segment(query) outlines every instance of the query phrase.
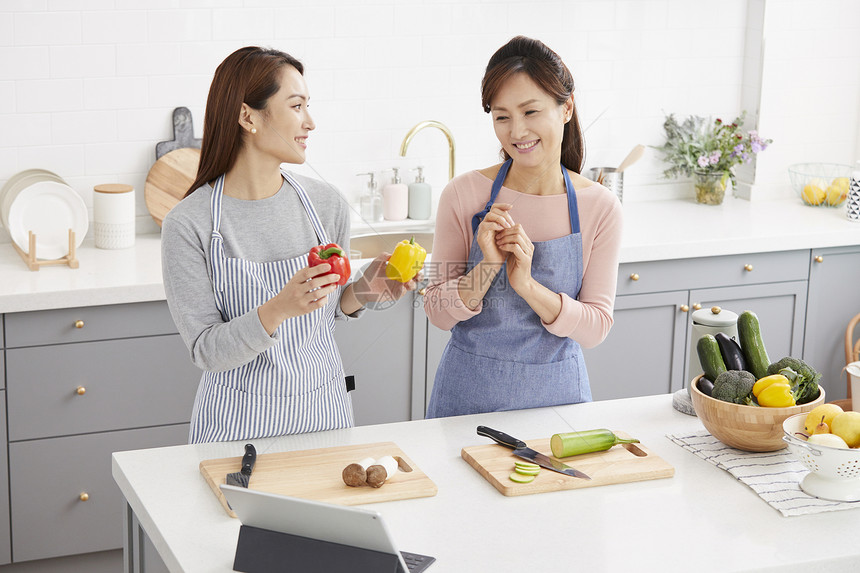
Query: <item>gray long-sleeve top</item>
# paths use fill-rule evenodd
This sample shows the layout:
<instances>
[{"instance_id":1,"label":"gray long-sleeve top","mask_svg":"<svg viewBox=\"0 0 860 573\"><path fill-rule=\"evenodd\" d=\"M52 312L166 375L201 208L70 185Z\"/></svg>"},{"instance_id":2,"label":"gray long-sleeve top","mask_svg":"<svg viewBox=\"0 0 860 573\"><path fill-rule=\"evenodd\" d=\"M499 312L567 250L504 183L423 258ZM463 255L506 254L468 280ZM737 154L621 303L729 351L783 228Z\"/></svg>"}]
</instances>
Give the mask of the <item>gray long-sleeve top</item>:
<instances>
[{"instance_id":1,"label":"gray long-sleeve top","mask_svg":"<svg viewBox=\"0 0 860 573\"><path fill-rule=\"evenodd\" d=\"M260 322L256 308L225 323L217 307L213 291L210 246L212 227L211 205L212 187L206 184L184 199L170 211L162 223L162 267L166 296L171 314L196 366L206 371L225 371L241 366L278 342L280 334L269 335ZM220 231L223 237L225 256L262 263L290 259L307 253L318 241L308 216L295 190L285 180L280 190L273 196L259 200L243 200L223 195ZM292 174L299 181L312 201L330 242L336 242L348 252L350 221L347 203L332 186L317 180ZM346 318L337 304L336 316L339 320ZM339 298L342 292L341 286L332 296Z\"/></svg>"}]
</instances>

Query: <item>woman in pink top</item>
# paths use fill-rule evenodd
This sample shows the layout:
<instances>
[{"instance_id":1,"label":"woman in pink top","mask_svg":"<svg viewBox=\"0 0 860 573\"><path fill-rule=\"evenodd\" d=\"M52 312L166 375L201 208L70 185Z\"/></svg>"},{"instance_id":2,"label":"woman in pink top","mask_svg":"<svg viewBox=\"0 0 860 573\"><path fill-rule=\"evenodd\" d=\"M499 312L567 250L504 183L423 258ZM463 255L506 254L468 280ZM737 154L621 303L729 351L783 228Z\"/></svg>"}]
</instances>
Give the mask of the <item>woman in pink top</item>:
<instances>
[{"instance_id":1,"label":"woman in pink top","mask_svg":"<svg viewBox=\"0 0 860 573\"><path fill-rule=\"evenodd\" d=\"M425 296L425 310L433 325L453 332L436 374L427 415L437 417L591 401L591 393L581 348L597 346L606 336L611 328L622 226L621 204L612 192L580 175L585 149L574 103L572 76L560 57L541 42L520 36L511 40L491 57L482 82L482 101L485 112L490 113L505 163L455 177L444 190L439 203L432 259L435 274Z\"/></svg>"}]
</instances>

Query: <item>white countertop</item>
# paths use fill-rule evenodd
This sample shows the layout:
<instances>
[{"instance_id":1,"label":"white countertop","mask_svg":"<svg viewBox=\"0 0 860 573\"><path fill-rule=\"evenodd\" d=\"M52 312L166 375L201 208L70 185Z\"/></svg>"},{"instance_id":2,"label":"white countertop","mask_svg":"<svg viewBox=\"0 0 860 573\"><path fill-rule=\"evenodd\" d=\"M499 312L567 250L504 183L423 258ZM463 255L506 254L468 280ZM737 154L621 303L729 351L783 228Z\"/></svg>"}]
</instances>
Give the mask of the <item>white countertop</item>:
<instances>
[{"instance_id":1,"label":"white countertop","mask_svg":"<svg viewBox=\"0 0 860 573\"><path fill-rule=\"evenodd\" d=\"M366 505L382 513L401 549L437 557L429 572L525 571L557 562L556 570L606 571L715 571L848 572L860 567L860 546L850 540L860 517L858 509L785 518L733 476L671 442L665 434L703 429L699 420L673 410L671 394L549 408L389 424L253 441L259 454L393 440L439 487L434 497ZM242 442L231 442L114 453L112 475L171 572L230 572L240 523L227 515L197 468L201 460L242 455ZM462 447L493 443L475 434L480 423L527 441L559 432L604 427L632 435L676 469L673 478L506 498L459 456Z\"/></svg>"},{"instance_id":2,"label":"white countertop","mask_svg":"<svg viewBox=\"0 0 860 573\"><path fill-rule=\"evenodd\" d=\"M630 262L843 246L860 244L860 223L848 222L844 208L807 207L797 199L769 201L747 201L728 196L721 206L699 205L692 199L624 203L625 228L620 257L621 263ZM0 244L0 313L81 306L125 303L164 299L161 270L159 235L137 235L134 248L121 250L97 250L89 239L78 250L80 269L58 266L45 267L38 271L30 271L10 244ZM384 222L373 226L379 230L427 230L431 222L416 222ZM373 231L365 225L357 225L352 231L357 235Z\"/></svg>"}]
</instances>

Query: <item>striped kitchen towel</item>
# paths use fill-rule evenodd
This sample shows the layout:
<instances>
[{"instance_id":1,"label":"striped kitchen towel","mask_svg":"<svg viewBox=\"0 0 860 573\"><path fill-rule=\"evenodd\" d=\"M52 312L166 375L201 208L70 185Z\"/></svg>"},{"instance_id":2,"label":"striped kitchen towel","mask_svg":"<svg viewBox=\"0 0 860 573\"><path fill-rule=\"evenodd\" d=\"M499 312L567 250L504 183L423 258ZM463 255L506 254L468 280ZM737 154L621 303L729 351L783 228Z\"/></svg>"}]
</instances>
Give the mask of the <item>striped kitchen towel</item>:
<instances>
[{"instance_id":1,"label":"striped kitchen towel","mask_svg":"<svg viewBox=\"0 0 860 573\"><path fill-rule=\"evenodd\" d=\"M753 489L760 497L784 516L792 516L856 508L860 508L860 502L841 502L824 500L809 495L802 491L799 484L808 472L801 462L792 456L787 449L774 452L759 453L742 451L724 444L704 430L685 434L667 434L668 438L680 446L733 475L736 479Z\"/></svg>"}]
</instances>

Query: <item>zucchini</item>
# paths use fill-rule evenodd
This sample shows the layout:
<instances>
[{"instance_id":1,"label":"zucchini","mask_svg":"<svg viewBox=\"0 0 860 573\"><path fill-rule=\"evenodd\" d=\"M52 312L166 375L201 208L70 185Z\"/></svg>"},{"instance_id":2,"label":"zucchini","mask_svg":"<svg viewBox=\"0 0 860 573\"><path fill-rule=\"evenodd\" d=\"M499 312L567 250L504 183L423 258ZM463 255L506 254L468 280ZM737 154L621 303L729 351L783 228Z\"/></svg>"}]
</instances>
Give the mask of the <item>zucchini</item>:
<instances>
[{"instance_id":1,"label":"zucchini","mask_svg":"<svg viewBox=\"0 0 860 573\"><path fill-rule=\"evenodd\" d=\"M737 342L722 332L719 332L714 335L717 341L727 370L733 370L742 371L747 370L747 364L741 349Z\"/></svg>"},{"instance_id":2,"label":"zucchini","mask_svg":"<svg viewBox=\"0 0 860 573\"><path fill-rule=\"evenodd\" d=\"M638 439L626 439L620 438L608 429L597 429L584 431L555 434L551 437L550 444L553 455L558 458L568 457L588 453L604 451L617 444L640 443Z\"/></svg>"},{"instance_id":3,"label":"zucchini","mask_svg":"<svg viewBox=\"0 0 860 573\"><path fill-rule=\"evenodd\" d=\"M744 311L739 316L737 325L740 344L749 369L755 375L756 379L764 378L768 373L767 370L770 362L761 334L760 324L756 314L750 311Z\"/></svg>"},{"instance_id":4,"label":"zucchini","mask_svg":"<svg viewBox=\"0 0 860 573\"><path fill-rule=\"evenodd\" d=\"M722 357L718 343L713 335L707 334L700 338L697 344L697 351L700 363L703 369L705 376L712 381L716 379L718 375L727 370L726 365Z\"/></svg>"}]
</instances>

